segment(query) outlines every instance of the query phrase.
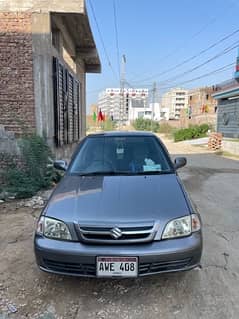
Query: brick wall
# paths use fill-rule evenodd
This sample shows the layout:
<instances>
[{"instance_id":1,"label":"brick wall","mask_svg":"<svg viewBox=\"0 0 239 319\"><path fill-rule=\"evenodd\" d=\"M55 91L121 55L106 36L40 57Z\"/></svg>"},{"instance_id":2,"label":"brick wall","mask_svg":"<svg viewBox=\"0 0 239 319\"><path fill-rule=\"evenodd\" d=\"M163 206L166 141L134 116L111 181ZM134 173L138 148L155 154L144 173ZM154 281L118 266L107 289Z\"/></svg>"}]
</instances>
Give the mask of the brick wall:
<instances>
[{"instance_id":1,"label":"brick wall","mask_svg":"<svg viewBox=\"0 0 239 319\"><path fill-rule=\"evenodd\" d=\"M31 19L31 13L12 13L0 12L0 96L0 124L4 126L7 131L11 131L20 134L23 127L31 131L35 129L34 90L33 83L33 71L32 48Z\"/></svg>"}]
</instances>

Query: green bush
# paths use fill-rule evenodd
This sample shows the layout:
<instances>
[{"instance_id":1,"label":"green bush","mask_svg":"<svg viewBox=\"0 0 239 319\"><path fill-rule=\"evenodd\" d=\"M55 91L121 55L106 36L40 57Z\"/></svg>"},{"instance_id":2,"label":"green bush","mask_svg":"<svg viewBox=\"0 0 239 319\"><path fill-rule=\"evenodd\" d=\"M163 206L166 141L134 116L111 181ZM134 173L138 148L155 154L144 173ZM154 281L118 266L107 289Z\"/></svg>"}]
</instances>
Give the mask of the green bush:
<instances>
[{"instance_id":1,"label":"green bush","mask_svg":"<svg viewBox=\"0 0 239 319\"><path fill-rule=\"evenodd\" d=\"M203 137L205 137L209 129L210 128L208 124L201 124L203 125L198 125L190 126L189 128L181 129L178 130L174 132L174 141L176 142L180 141L193 139Z\"/></svg>"},{"instance_id":2,"label":"green bush","mask_svg":"<svg viewBox=\"0 0 239 319\"><path fill-rule=\"evenodd\" d=\"M137 130L148 131L159 132L160 127L158 122L156 121L152 121L149 119L139 118L132 122L133 127Z\"/></svg>"},{"instance_id":3,"label":"green bush","mask_svg":"<svg viewBox=\"0 0 239 319\"><path fill-rule=\"evenodd\" d=\"M106 121L104 121L102 125L103 125L103 130L106 131L113 131L116 127L116 123L110 119L106 119Z\"/></svg>"},{"instance_id":4,"label":"green bush","mask_svg":"<svg viewBox=\"0 0 239 319\"><path fill-rule=\"evenodd\" d=\"M39 136L35 135L31 135L25 137L20 140L19 145L21 155L18 162L14 161L9 162L8 167L5 172L3 176L4 183L4 187L7 192L13 195L17 198L24 198L29 197L35 195L37 191L41 189L48 188L52 185L53 180L57 180L58 176L57 172L53 169L52 160L53 156L49 147L43 138Z\"/></svg>"},{"instance_id":5,"label":"green bush","mask_svg":"<svg viewBox=\"0 0 239 319\"><path fill-rule=\"evenodd\" d=\"M207 133L210 128L211 127L207 124L203 124L199 126L200 132L203 134Z\"/></svg>"}]
</instances>

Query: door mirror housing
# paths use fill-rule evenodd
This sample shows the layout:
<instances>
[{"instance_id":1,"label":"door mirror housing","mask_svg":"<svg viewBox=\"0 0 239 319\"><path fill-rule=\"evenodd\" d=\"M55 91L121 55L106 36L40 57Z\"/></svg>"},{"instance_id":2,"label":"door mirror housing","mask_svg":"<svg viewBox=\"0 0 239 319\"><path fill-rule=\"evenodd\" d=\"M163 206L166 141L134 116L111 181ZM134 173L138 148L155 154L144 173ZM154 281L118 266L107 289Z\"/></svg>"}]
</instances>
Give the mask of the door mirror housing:
<instances>
[{"instance_id":1,"label":"door mirror housing","mask_svg":"<svg viewBox=\"0 0 239 319\"><path fill-rule=\"evenodd\" d=\"M182 167L186 165L187 163L187 159L184 157L177 157L176 159L175 157L174 163L174 167L177 171L177 169Z\"/></svg>"},{"instance_id":2,"label":"door mirror housing","mask_svg":"<svg viewBox=\"0 0 239 319\"><path fill-rule=\"evenodd\" d=\"M55 168L59 170L66 171L68 167L67 162L64 160L56 160L53 165L54 167Z\"/></svg>"}]
</instances>

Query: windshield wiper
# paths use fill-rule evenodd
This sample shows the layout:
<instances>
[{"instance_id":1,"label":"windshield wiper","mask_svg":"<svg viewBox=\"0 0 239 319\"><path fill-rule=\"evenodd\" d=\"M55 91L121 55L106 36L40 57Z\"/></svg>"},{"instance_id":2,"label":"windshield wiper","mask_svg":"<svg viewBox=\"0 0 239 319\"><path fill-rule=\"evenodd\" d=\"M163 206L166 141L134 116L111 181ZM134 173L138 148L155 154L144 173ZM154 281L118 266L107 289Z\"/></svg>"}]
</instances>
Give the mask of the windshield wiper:
<instances>
[{"instance_id":1,"label":"windshield wiper","mask_svg":"<svg viewBox=\"0 0 239 319\"><path fill-rule=\"evenodd\" d=\"M171 174L174 172L170 170L171 171L149 171L135 172L134 175L160 175L167 174Z\"/></svg>"},{"instance_id":2,"label":"windshield wiper","mask_svg":"<svg viewBox=\"0 0 239 319\"><path fill-rule=\"evenodd\" d=\"M127 171L95 171L93 172L84 172L74 173L77 174L79 176L96 176L113 175L128 175L135 174Z\"/></svg>"},{"instance_id":3,"label":"windshield wiper","mask_svg":"<svg viewBox=\"0 0 239 319\"><path fill-rule=\"evenodd\" d=\"M133 176L138 175L156 175L171 174L174 172L172 171L144 171L140 172L124 171L117 171L114 170L110 171L101 171L85 172L73 173L79 176L95 176L116 175L129 175Z\"/></svg>"}]
</instances>

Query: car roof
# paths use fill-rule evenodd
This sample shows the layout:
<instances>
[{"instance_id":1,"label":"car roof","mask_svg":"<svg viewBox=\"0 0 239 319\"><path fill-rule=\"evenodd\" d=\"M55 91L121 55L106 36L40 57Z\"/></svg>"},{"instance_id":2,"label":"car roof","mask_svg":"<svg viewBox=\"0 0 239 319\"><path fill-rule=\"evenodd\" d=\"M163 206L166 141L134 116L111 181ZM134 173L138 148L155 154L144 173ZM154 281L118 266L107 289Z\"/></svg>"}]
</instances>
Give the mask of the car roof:
<instances>
[{"instance_id":1,"label":"car roof","mask_svg":"<svg viewBox=\"0 0 239 319\"><path fill-rule=\"evenodd\" d=\"M150 137L155 136L152 132L144 131L109 131L105 132L100 132L87 135L87 137L97 137L102 136L107 137L128 136L152 136Z\"/></svg>"}]
</instances>

